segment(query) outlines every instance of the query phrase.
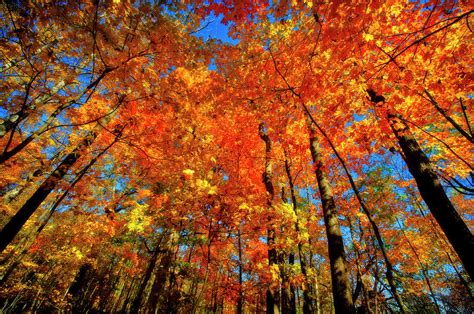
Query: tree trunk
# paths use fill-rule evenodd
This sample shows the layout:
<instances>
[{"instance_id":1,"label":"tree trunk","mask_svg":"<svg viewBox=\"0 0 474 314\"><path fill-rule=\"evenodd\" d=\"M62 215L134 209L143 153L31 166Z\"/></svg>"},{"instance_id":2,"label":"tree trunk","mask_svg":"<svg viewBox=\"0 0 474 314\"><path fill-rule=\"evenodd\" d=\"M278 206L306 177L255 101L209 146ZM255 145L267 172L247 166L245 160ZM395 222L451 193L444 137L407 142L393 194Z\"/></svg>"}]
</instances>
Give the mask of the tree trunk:
<instances>
[{"instance_id":1,"label":"tree trunk","mask_svg":"<svg viewBox=\"0 0 474 314\"><path fill-rule=\"evenodd\" d=\"M361 252L357 246L354 246L354 250L356 258L355 260L357 271L357 283L356 288L353 294L353 301L355 304L361 291L363 296L363 300L361 303L361 307L357 309L357 312L372 313L369 304L369 300L368 296L367 289L363 280L363 275L361 270L362 260ZM348 217L349 228L353 244L356 241L355 236L355 231L353 227L351 219ZM359 234L360 238L359 243L362 243L363 237L363 231L359 221L360 232Z\"/></svg>"},{"instance_id":2,"label":"tree trunk","mask_svg":"<svg viewBox=\"0 0 474 314\"><path fill-rule=\"evenodd\" d=\"M280 270L281 278L281 312L284 314L292 314L296 313L295 302L294 286L290 282L290 276L288 266L290 265L294 265L295 256L291 248L289 254L285 251L278 253L278 261ZM288 204L284 186L281 189L281 198L283 202ZM281 225L281 234L285 236L285 227Z\"/></svg>"},{"instance_id":3,"label":"tree trunk","mask_svg":"<svg viewBox=\"0 0 474 314\"><path fill-rule=\"evenodd\" d=\"M23 257L27 254L30 248L34 243L36 239L45 227L52 217L55 212L57 208L61 203L63 199L67 196L69 192L82 178L87 172L97 161L118 139L116 136L116 139L95 157L79 172L74 180L70 185L55 202L49 211L48 215L41 224L31 236L31 239L27 239L26 245L21 252L15 261L10 265L0 281L0 287L3 285L16 267L21 261ZM12 252L14 255L14 250Z\"/></svg>"},{"instance_id":4,"label":"tree trunk","mask_svg":"<svg viewBox=\"0 0 474 314\"><path fill-rule=\"evenodd\" d=\"M130 312L133 313L138 313L140 309L141 301L142 301L144 292L147 285L155 267L156 263L158 257L160 252L159 247L159 245L157 245L154 250L143 279L141 283L136 296L134 299Z\"/></svg>"},{"instance_id":5,"label":"tree trunk","mask_svg":"<svg viewBox=\"0 0 474 314\"><path fill-rule=\"evenodd\" d=\"M265 168L262 177L267 193L267 206L272 209L274 196L274 189L272 181L272 173L271 150L271 141L265 131L263 123L259 124L259 135L265 143ZM276 288L268 287L266 294L267 314L275 314L279 313L279 292ZM278 263L278 259L276 249L274 248L275 238L275 231L274 227L270 226L267 229L268 258L270 267L271 266Z\"/></svg>"},{"instance_id":6,"label":"tree trunk","mask_svg":"<svg viewBox=\"0 0 474 314\"><path fill-rule=\"evenodd\" d=\"M12 241L24 225L46 198L55 188L57 184L61 181L68 171L75 163L79 158L85 149L90 146L97 136L96 132L91 131L72 152L68 154L53 172L40 186L36 191L25 203L3 228L0 234L0 252L2 252Z\"/></svg>"},{"instance_id":7,"label":"tree trunk","mask_svg":"<svg viewBox=\"0 0 474 314\"><path fill-rule=\"evenodd\" d=\"M394 109L387 110L387 118L392 130L396 137L403 152L404 158L410 172L414 177L421 195L431 212L450 242L459 257L471 279L474 280L474 237L465 223L452 204L445 192L437 176L430 163L429 159L423 151L414 137L411 133L408 126Z\"/></svg>"},{"instance_id":8,"label":"tree trunk","mask_svg":"<svg viewBox=\"0 0 474 314\"><path fill-rule=\"evenodd\" d=\"M350 284L348 274L346 268L346 263L344 247L341 230L340 229L339 222L330 184L327 178L319 144L316 137L314 126L309 122L310 142L310 149L313 161L322 203L324 219L328 241L328 246L334 303L336 313L355 313Z\"/></svg>"},{"instance_id":9,"label":"tree trunk","mask_svg":"<svg viewBox=\"0 0 474 314\"><path fill-rule=\"evenodd\" d=\"M306 281L308 286L303 289L303 313L313 313L314 311L313 301L310 295L309 286L310 288L310 283L307 277L307 267L305 258L301 242L298 242L297 246L298 250L298 254L300 259L300 263L301 271ZM285 172L286 172L289 184L293 210L296 216L295 231L300 235L300 225L298 213L296 196L295 191L293 179L291 172L290 166L287 158L285 155ZM294 300L294 293L293 298ZM296 308L296 306L293 307Z\"/></svg>"},{"instance_id":10,"label":"tree trunk","mask_svg":"<svg viewBox=\"0 0 474 314\"><path fill-rule=\"evenodd\" d=\"M296 313L296 309L293 307L294 303L294 290L292 286L289 281L289 276L287 266L287 261L295 263L294 262L294 255L290 253L290 257L286 254L281 254L279 262L280 264L280 271L282 279L281 290L281 312L284 314L292 314Z\"/></svg>"},{"instance_id":11,"label":"tree trunk","mask_svg":"<svg viewBox=\"0 0 474 314\"><path fill-rule=\"evenodd\" d=\"M290 299L290 313L292 314L296 314L296 291L295 286L291 283L289 283ZM292 253L289 256L289 265L293 266L295 263L295 255L296 254Z\"/></svg>"},{"instance_id":12,"label":"tree trunk","mask_svg":"<svg viewBox=\"0 0 474 314\"><path fill-rule=\"evenodd\" d=\"M385 245L381 234L377 225L373 219L371 214L365 203L362 198L356 185L348 169L344 160L340 155L325 131L320 127L312 117L310 113L307 111L308 116L310 123L312 122L327 140L337 158L341 164L349 180L350 184L361 207L364 213L368 219L374 232L376 238L380 249L382 253L386 267L386 277L390 287L390 290L402 314L406 313L406 309L404 304L400 296L397 291L393 269L393 267L389 259L385 249Z\"/></svg>"},{"instance_id":13,"label":"tree trunk","mask_svg":"<svg viewBox=\"0 0 474 314\"><path fill-rule=\"evenodd\" d=\"M77 311L77 310L81 308L82 300L86 293L87 285L89 283L89 274L93 269L91 264L87 263L81 266L73 282L70 287L68 293L72 296L73 309Z\"/></svg>"},{"instance_id":14,"label":"tree trunk","mask_svg":"<svg viewBox=\"0 0 474 314\"><path fill-rule=\"evenodd\" d=\"M157 270L155 274L155 277L150 295L148 302L148 307L151 313L152 312L159 307L160 297L163 297L166 284L169 273L169 269L172 262L172 258L173 252L169 249L165 251L165 252L161 260Z\"/></svg>"}]
</instances>

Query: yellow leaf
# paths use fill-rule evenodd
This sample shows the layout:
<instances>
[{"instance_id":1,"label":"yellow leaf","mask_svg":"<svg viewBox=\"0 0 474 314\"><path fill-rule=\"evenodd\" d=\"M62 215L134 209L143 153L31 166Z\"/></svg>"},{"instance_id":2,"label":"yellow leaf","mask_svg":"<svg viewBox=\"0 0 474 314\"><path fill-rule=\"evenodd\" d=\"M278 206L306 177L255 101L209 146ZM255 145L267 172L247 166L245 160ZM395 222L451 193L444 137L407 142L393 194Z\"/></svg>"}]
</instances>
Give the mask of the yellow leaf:
<instances>
[{"instance_id":1,"label":"yellow leaf","mask_svg":"<svg viewBox=\"0 0 474 314\"><path fill-rule=\"evenodd\" d=\"M184 174L190 176L192 176L195 172L194 170L190 169L186 169L182 171L183 173Z\"/></svg>"},{"instance_id":2,"label":"yellow leaf","mask_svg":"<svg viewBox=\"0 0 474 314\"><path fill-rule=\"evenodd\" d=\"M364 39L368 42L374 39L374 36L372 34L364 33L363 36Z\"/></svg>"}]
</instances>

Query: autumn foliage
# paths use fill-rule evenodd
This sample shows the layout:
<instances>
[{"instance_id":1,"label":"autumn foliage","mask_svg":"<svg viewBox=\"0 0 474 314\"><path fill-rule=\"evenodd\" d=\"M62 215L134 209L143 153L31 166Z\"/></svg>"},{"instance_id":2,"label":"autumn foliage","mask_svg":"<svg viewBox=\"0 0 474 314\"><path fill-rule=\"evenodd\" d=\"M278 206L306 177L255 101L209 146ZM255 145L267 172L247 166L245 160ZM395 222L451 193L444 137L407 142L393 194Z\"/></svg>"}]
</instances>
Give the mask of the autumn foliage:
<instances>
[{"instance_id":1,"label":"autumn foliage","mask_svg":"<svg viewBox=\"0 0 474 314\"><path fill-rule=\"evenodd\" d=\"M109 1L19 1L1 2L0 61L0 229L0 312L9 312L254 313L442 313L465 313L473 311L474 247L473 229L474 201L474 88L473 3L468 1L266 1ZM228 31L228 41L201 35L216 24Z\"/></svg>"}]
</instances>

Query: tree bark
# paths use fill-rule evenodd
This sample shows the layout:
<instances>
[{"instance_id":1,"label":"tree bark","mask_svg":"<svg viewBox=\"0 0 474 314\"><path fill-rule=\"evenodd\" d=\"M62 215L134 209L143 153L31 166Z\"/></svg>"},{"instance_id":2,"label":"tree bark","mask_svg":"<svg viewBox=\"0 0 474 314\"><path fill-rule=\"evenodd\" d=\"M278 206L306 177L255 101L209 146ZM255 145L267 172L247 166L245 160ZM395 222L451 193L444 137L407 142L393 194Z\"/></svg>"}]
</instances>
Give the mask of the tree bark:
<instances>
[{"instance_id":1,"label":"tree bark","mask_svg":"<svg viewBox=\"0 0 474 314\"><path fill-rule=\"evenodd\" d=\"M310 283L307 277L307 267L302 245L299 241L297 245L298 250L298 254L300 259L300 263L301 271L308 285L303 291L303 314L314 313L313 299L310 296L309 289ZM298 213L296 196L295 191L293 179L291 172L290 166L288 160L285 155L285 170L288 179L293 210L296 216L295 231L300 235L300 225Z\"/></svg>"},{"instance_id":2,"label":"tree bark","mask_svg":"<svg viewBox=\"0 0 474 314\"><path fill-rule=\"evenodd\" d=\"M164 251L164 253L157 270L155 273L155 277L150 295L148 302L148 307L151 312L158 308L159 306L160 297L163 297L163 293L165 289L167 280L169 276L169 271L173 258L173 253L170 247Z\"/></svg>"},{"instance_id":3,"label":"tree bark","mask_svg":"<svg viewBox=\"0 0 474 314\"><path fill-rule=\"evenodd\" d=\"M474 245L474 237L465 223L454 207L443 188L435 172L432 167L429 159L420 146L410 131L408 126L394 109L387 109L387 118L391 128L398 141L399 145L403 152L403 156L410 172L416 181L420 194L456 252L464 266L471 279L474 280Z\"/></svg>"},{"instance_id":4,"label":"tree bark","mask_svg":"<svg viewBox=\"0 0 474 314\"><path fill-rule=\"evenodd\" d=\"M2 252L12 241L24 225L46 198L55 188L57 184L61 181L68 171L75 163L79 158L85 149L91 145L97 136L97 132L91 131L79 144L72 152L68 154L53 172L40 186L36 191L25 203L3 228L0 234L0 252Z\"/></svg>"},{"instance_id":5,"label":"tree bark","mask_svg":"<svg viewBox=\"0 0 474 314\"><path fill-rule=\"evenodd\" d=\"M272 173L271 150L271 141L265 131L263 123L259 124L259 136L265 143L265 168L262 177L267 193L267 202L268 208L272 208L274 196L274 189L272 181ZM279 292L276 288L268 287L266 294L267 314L275 314L279 313ZM268 258L269 264L271 266L278 263L278 258L276 250L274 247L275 239L275 229L270 224L267 230Z\"/></svg>"},{"instance_id":6,"label":"tree bark","mask_svg":"<svg viewBox=\"0 0 474 314\"><path fill-rule=\"evenodd\" d=\"M322 134L326 139L331 147L334 153L341 164L349 180L350 184L357 199L364 213L368 219L374 233L380 249L382 253L386 267L386 277L390 287L390 290L402 314L406 313L406 309L404 304L400 296L397 291L393 269L393 265L390 261L385 249L385 245L381 234L378 227L365 203L362 198L350 172L349 171L344 160L340 155L325 131L320 127L312 117L308 110L307 113L311 124L311 121Z\"/></svg>"},{"instance_id":7,"label":"tree bark","mask_svg":"<svg viewBox=\"0 0 474 314\"><path fill-rule=\"evenodd\" d=\"M148 264L148 266L142 281L139 287L136 297L134 298L132 306L130 310L131 313L138 313L140 309L140 307L145 289L148 284L149 280L150 279L154 269L160 252L159 247L159 245L157 245L154 250L151 258Z\"/></svg>"},{"instance_id":8,"label":"tree bark","mask_svg":"<svg viewBox=\"0 0 474 314\"><path fill-rule=\"evenodd\" d=\"M90 273L93 269L91 264L87 263L81 266L75 278L68 291L71 296L73 300L73 309L76 311L82 307L83 299L87 293L86 292L87 286L89 282Z\"/></svg>"},{"instance_id":9,"label":"tree bark","mask_svg":"<svg viewBox=\"0 0 474 314\"><path fill-rule=\"evenodd\" d=\"M346 261L343 241L336 209L330 184L327 178L319 144L316 137L314 126L309 122L309 127L310 149L315 169L323 209L323 213L328 241L328 246L334 303L336 313L355 313L355 308L352 300L352 296L348 273L346 267Z\"/></svg>"}]
</instances>

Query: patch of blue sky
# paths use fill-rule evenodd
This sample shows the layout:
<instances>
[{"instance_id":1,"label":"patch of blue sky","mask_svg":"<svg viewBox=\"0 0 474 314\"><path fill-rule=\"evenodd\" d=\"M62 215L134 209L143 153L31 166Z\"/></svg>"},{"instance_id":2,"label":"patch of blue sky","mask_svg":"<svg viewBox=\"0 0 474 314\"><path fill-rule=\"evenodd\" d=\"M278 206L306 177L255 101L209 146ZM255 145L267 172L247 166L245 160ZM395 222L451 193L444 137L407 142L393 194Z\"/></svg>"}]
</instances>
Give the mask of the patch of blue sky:
<instances>
[{"instance_id":1,"label":"patch of blue sky","mask_svg":"<svg viewBox=\"0 0 474 314\"><path fill-rule=\"evenodd\" d=\"M7 98L2 100L5 105L8 103L9 103L13 102L13 98L18 97L24 98L24 94L20 91L12 91ZM8 111L4 106L3 103L0 107L0 118L3 119L14 113ZM4 78L0 76L0 80ZM18 110L20 109L19 107Z\"/></svg>"},{"instance_id":2,"label":"patch of blue sky","mask_svg":"<svg viewBox=\"0 0 474 314\"><path fill-rule=\"evenodd\" d=\"M2 106L0 106L0 119L6 119L9 115L9 113L7 109Z\"/></svg>"},{"instance_id":3,"label":"patch of blue sky","mask_svg":"<svg viewBox=\"0 0 474 314\"><path fill-rule=\"evenodd\" d=\"M213 14L211 14L202 21L199 29L192 34L196 37L206 42L212 40L216 41L216 40L229 45L237 45L239 42L239 40L231 37L229 34L230 26L222 23L223 15L221 14L217 16ZM209 66L209 70L216 70L216 65L215 60L213 57Z\"/></svg>"},{"instance_id":4,"label":"patch of blue sky","mask_svg":"<svg viewBox=\"0 0 474 314\"><path fill-rule=\"evenodd\" d=\"M212 40L218 40L224 43L231 45L235 45L239 43L239 40L234 38L230 37L229 33L230 29L229 25L222 24L223 16L222 14L216 16L215 14L211 14L204 19L201 23L200 27L193 35L205 41Z\"/></svg>"}]
</instances>

